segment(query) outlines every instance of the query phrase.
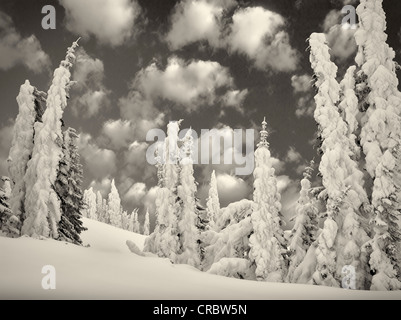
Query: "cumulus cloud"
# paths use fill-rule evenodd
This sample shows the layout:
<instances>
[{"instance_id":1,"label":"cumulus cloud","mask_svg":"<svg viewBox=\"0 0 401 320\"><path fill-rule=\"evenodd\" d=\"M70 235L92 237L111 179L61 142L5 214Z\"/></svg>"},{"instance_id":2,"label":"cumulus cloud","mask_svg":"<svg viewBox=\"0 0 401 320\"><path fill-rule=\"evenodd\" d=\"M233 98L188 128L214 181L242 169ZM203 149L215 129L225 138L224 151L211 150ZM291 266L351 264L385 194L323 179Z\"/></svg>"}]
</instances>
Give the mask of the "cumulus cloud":
<instances>
[{"instance_id":1,"label":"cumulus cloud","mask_svg":"<svg viewBox=\"0 0 401 320\"><path fill-rule=\"evenodd\" d=\"M294 93L302 93L307 92L311 90L311 78L309 75L305 74L303 75L293 75L291 78L291 84L294 90Z\"/></svg>"},{"instance_id":2,"label":"cumulus cloud","mask_svg":"<svg viewBox=\"0 0 401 320\"><path fill-rule=\"evenodd\" d=\"M103 198L106 199L111 189L111 184L112 180L109 178L104 178L100 180L93 180L90 184L88 188L93 188L93 189L96 194L98 190L102 195Z\"/></svg>"},{"instance_id":3,"label":"cumulus cloud","mask_svg":"<svg viewBox=\"0 0 401 320\"><path fill-rule=\"evenodd\" d=\"M120 120L111 120L104 123L102 129L102 134L100 138L103 144L107 145L112 149L118 150L124 147L128 147L130 143L134 140L133 132L133 128L131 122L127 120L123 120L119 119Z\"/></svg>"},{"instance_id":4,"label":"cumulus cloud","mask_svg":"<svg viewBox=\"0 0 401 320\"><path fill-rule=\"evenodd\" d=\"M288 163L298 163L302 161L303 159L302 155L293 147L291 146L288 151L286 155L285 160Z\"/></svg>"},{"instance_id":5,"label":"cumulus cloud","mask_svg":"<svg viewBox=\"0 0 401 320\"><path fill-rule=\"evenodd\" d=\"M291 229L293 225L293 222L290 222L290 219L295 216L296 212L295 211L297 202L299 198L299 192L300 190L299 183L291 180L289 182L286 178L285 180L287 180L287 185L285 189L281 191L281 200L282 208L281 212L284 218L284 220L286 224L286 229Z\"/></svg>"},{"instance_id":6,"label":"cumulus cloud","mask_svg":"<svg viewBox=\"0 0 401 320\"><path fill-rule=\"evenodd\" d=\"M124 195L123 198L124 201L131 206L136 207L142 206L144 197L146 196L148 191L145 184L143 183L134 183Z\"/></svg>"},{"instance_id":7,"label":"cumulus cloud","mask_svg":"<svg viewBox=\"0 0 401 320\"><path fill-rule=\"evenodd\" d=\"M149 146L149 144L145 142L134 141L123 154L122 161L123 161L123 165L120 171L121 181L123 181L128 178L132 179L134 181L146 181L150 179L156 179L156 171L155 167L148 164L146 158L146 152Z\"/></svg>"},{"instance_id":8,"label":"cumulus cloud","mask_svg":"<svg viewBox=\"0 0 401 320\"><path fill-rule=\"evenodd\" d=\"M277 187L278 191L280 194L288 188L292 182L292 181L289 176L285 175L282 175L277 177Z\"/></svg>"},{"instance_id":9,"label":"cumulus cloud","mask_svg":"<svg viewBox=\"0 0 401 320\"><path fill-rule=\"evenodd\" d=\"M329 46L331 49L331 55L336 59L342 62L346 60L356 53L357 47L356 42L354 36L356 30L348 28L344 28L341 23L343 16L341 10L332 10L327 14L323 23L323 31L326 35Z\"/></svg>"},{"instance_id":10,"label":"cumulus cloud","mask_svg":"<svg viewBox=\"0 0 401 320\"><path fill-rule=\"evenodd\" d=\"M261 70L288 71L296 70L299 59L299 54L290 44L288 33L284 31L285 19L278 14L260 7L240 8L230 17L226 16L231 8L237 4L235 0L219 1L198 0L200 1L185 0L177 4L171 18L171 27L166 36L166 40L172 50L176 50L193 43L206 41L212 48L225 49L230 53L238 53L244 55L253 62L255 67Z\"/></svg>"},{"instance_id":11,"label":"cumulus cloud","mask_svg":"<svg viewBox=\"0 0 401 320\"><path fill-rule=\"evenodd\" d=\"M250 7L237 10L232 17L231 33L228 37L228 44L230 51L238 52L244 54L249 58L254 61L256 68L263 70L271 70L288 72L296 70L299 59L298 52L291 46L288 33L282 30L285 24L285 19L280 15L271 11L258 7Z\"/></svg>"},{"instance_id":12,"label":"cumulus cloud","mask_svg":"<svg viewBox=\"0 0 401 320\"><path fill-rule=\"evenodd\" d=\"M77 57L72 79L77 82L73 87L71 104L73 113L76 117L89 118L97 115L100 111L108 106L109 102L108 96L109 92L104 85L104 66L102 61L96 58L93 58L88 55L84 49L80 48L77 52Z\"/></svg>"},{"instance_id":13,"label":"cumulus cloud","mask_svg":"<svg viewBox=\"0 0 401 320\"><path fill-rule=\"evenodd\" d=\"M116 160L117 162L116 154L112 150L100 148L93 140L89 134L80 134L79 145L78 145L80 154L84 161L86 166L86 168L95 179L100 180L104 178L109 177L116 173Z\"/></svg>"},{"instance_id":14,"label":"cumulus cloud","mask_svg":"<svg viewBox=\"0 0 401 320\"><path fill-rule=\"evenodd\" d=\"M171 49L176 50L195 42L207 40L212 47L219 47L221 42L220 37L221 20L223 16L224 9L235 4L234 1L212 1L182 1L177 4L171 17L171 28L167 34L166 39Z\"/></svg>"},{"instance_id":15,"label":"cumulus cloud","mask_svg":"<svg viewBox=\"0 0 401 320\"><path fill-rule=\"evenodd\" d=\"M176 57L172 57L168 59L166 68L162 70L154 63L143 69L137 74L132 84L132 90L128 98L132 102L129 109L123 99L123 115L133 118L138 113L153 113L153 107L159 103L168 101L173 108L183 111L188 112L196 111L205 106L214 106L218 103L222 107L232 107L241 108L243 102L247 94L246 90L242 91L238 91L234 84L234 80L228 69L216 62L208 61L192 60L188 62ZM144 110L149 108L150 111Z\"/></svg>"},{"instance_id":16,"label":"cumulus cloud","mask_svg":"<svg viewBox=\"0 0 401 320\"><path fill-rule=\"evenodd\" d=\"M293 88L293 92L297 100L296 109L295 113L298 118L310 116L314 116L313 115L315 109L315 105L312 87L310 82L312 81L311 76L307 74L301 75L295 75L291 77L291 84Z\"/></svg>"},{"instance_id":17,"label":"cumulus cloud","mask_svg":"<svg viewBox=\"0 0 401 320\"><path fill-rule=\"evenodd\" d=\"M49 70L51 64L49 56L43 51L40 43L34 34L24 39L16 29L12 20L8 15L1 11L0 12L0 69L4 70L8 70L18 65L23 65L33 72L38 73Z\"/></svg>"},{"instance_id":18,"label":"cumulus cloud","mask_svg":"<svg viewBox=\"0 0 401 320\"><path fill-rule=\"evenodd\" d=\"M68 30L77 35L85 37L94 36L100 43L115 46L121 45L126 41L133 37L135 28L135 24L141 11L140 7L136 0L59 0L60 4L66 9L66 26Z\"/></svg>"},{"instance_id":19,"label":"cumulus cloud","mask_svg":"<svg viewBox=\"0 0 401 320\"><path fill-rule=\"evenodd\" d=\"M248 197L251 191L249 186L243 179L227 174L218 174L216 178L220 203L222 207L224 207L231 203Z\"/></svg>"}]
</instances>

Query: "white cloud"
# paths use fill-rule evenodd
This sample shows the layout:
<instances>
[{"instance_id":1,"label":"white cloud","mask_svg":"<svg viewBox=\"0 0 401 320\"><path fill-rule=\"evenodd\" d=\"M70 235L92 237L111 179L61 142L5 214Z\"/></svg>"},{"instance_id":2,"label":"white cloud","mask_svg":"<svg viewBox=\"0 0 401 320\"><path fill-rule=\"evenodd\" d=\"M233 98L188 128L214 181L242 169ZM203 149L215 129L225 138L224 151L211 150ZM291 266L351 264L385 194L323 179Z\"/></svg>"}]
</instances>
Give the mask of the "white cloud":
<instances>
[{"instance_id":1,"label":"white cloud","mask_svg":"<svg viewBox=\"0 0 401 320\"><path fill-rule=\"evenodd\" d=\"M323 30L326 35L329 46L331 48L331 52L332 56L340 61L344 61L356 53L357 47L356 42L354 38L355 30L348 28L344 28L341 23L343 16L341 10L331 10L326 16L323 25Z\"/></svg>"},{"instance_id":2,"label":"white cloud","mask_svg":"<svg viewBox=\"0 0 401 320\"><path fill-rule=\"evenodd\" d=\"M101 43L113 46L117 46L122 44L133 36L137 19L142 10L136 0L59 0L60 4L66 9L66 23L67 29L77 35L85 37L94 36Z\"/></svg>"},{"instance_id":3,"label":"white cloud","mask_svg":"<svg viewBox=\"0 0 401 320\"><path fill-rule=\"evenodd\" d=\"M237 109L239 112L244 113L244 109L240 107L242 107L246 98L248 94L249 93L247 89L243 90L233 90L229 91L223 96L222 100L225 106L229 107L233 107Z\"/></svg>"},{"instance_id":4,"label":"white cloud","mask_svg":"<svg viewBox=\"0 0 401 320\"><path fill-rule=\"evenodd\" d=\"M88 118L92 117L98 114L102 109L107 108L109 101L108 96L109 92L104 85L104 66L102 61L96 58L92 58L86 53L84 49L80 48L77 52L77 57L74 68L73 79L76 83L73 87L72 100L71 102L73 114L77 117Z\"/></svg>"},{"instance_id":5,"label":"white cloud","mask_svg":"<svg viewBox=\"0 0 401 320\"><path fill-rule=\"evenodd\" d=\"M166 37L166 40L171 48L175 50L179 49L188 44L200 41L207 40L212 47L220 47L220 25L223 12L225 6L233 5L236 2L232 1L224 4L219 1L195 1L189 0L187 1L182 1L176 5L174 12L171 17L171 28Z\"/></svg>"},{"instance_id":6,"label":"white cloud","mask_svg":"<svg viewBox=\"0 0 401 320\"><path fill-rule=\"evenodd\" d=\"M149 144L145 142L141 142L135 141L128 148L128 150L124 151L122 160L123 162L123 166L120 171L121 180L122 182L129 178L135 181L146 181L149 179L156 179L156 171L155 167L148 164L146 158L146 152L149 146Z\"/></svg>"},{"instance_id":7,"label":"white cloud","mask_svg":"<svg viewBox=\"0 0 401 320\"><path fill-rule=\"evenodd\" d=\"M111 150L107 149L103 149L98 146L92 141L92 137L88 134L81 134L79 141L79 151L81 156L85 162L87 168L94 178L100 180L106 177L113 175L117 170L116 165L117 158L115 153Z\"/></svg>"},{"instance_id":8,"label":"white cloud","mask_svg":"<svg viewBox=\"0 0 401 320\"><path fill-rule=\"evenodd\" d=\"M130 121L124 120L118 119L120 120L110 120L103 124L102 131L102 135L100 138L104 144L108 146L112 149L116 149L116 150L120 149L124 147L128 147L130 143L134 140L133 132L133 128Z\"/></svg>"},{"instance_id":9,"label":"white cloud","mask_svg":"<svg viewBox=\"0 0 401 320\"><path fill-rule=\"evenodd\" d=\"M271 11L258 7L250 7L237 10L233 16L233 22L231 26L231 31L227 41L230 51L242 53L255 62L256 67L261 70L271 70L288 72L296 69L299 59L298 52L290 46L289 35L281 29L285 26L285 19L280 15Z\"/></svg>"},{"instance_id":10,"label":"white cloud","mask_svg":"<svg viewBox=\"0 0 401 320\"><path fill-rule=\"evenodd\" d=\"M94 90L96 91L89 90L75 100L73 99L72 107L73 113L76 117L90 118L98 114L100 110L106 108L108 104L107 93L102 90Z\"/></svg>"},{"instance_id":11,"label":"white cloud","mask_svg":"<svg viewBox=\"0 0 401 320\"><path fill-rule=\"evenodd\" d=\"M285 161L289 163L298 163L302 161L303 160L302 156L295 148L291 146L289 149L285 158Z\"/></svg>"},{"instance_id":12,"label":"white cloud","mask_svg":"<svg viewBox=\"0 0 401 320\"><path fill-rule=\"evenodd\" d=\"M24 39L16 29L11 18L0 10L0 69L4 70L8 70L18 65L24 65L30 70L36 73L40 73L44 71L48 71L51 64L49 56L43 51L40 43L34 34Z\"/></svg>"},{"instance_id":13,"label":"white cloud","mask_svg":"<svg viewBox=\"0 0 401 320\"><path fill-rule=\"evenodd\" d=\"M308 94L308 95L303 96L298 99L296 111L295 113L298 118L309 116L313 116L316 107L315 104L312 94Z\"/></svg>"},{"instance_id":14,"label":"white cloud","mask_svg":"<svg viewBox=\"0 0 401 320\"><path fill-rule=\"evenodd\" d=\"M212 106L219 104L223 107L233 107L240 108L242 103L248 91L236 91L234 84L234 80L228 69L216 62L195 60L188 62L176 57L170 57L164 70L159 69L156 63L152 64L138 73L135 78L132 85L134 89L130 96L134 101L138 101L141 105L141 109L148 106L151 108L159 101L168 101L172 102L172 107L178 109L188 112L196 111L203 106ZM128 109L123 111L127 113Z\"/></svg>"},{"instance_id":15,"label":"white cloud","mask_svg":"<svg viewBox=\"0 0 401 320\"><path fill-rule=\"evenodd\" d=\"M132 206L137 207L141 206L143 204L143 200L147 193L148 192L145 184L143 183L134 183L124 195L123 198L124 201Z\"/></svg>"},{"instance_id":16,"label":"white cloud","mask_svg":"<svg viewBox=\"0 0 401 320\"><path fill-rule=\"evenodd\" d=\"M312 93L311 78L309 75L305 74L303 75L295 75L291 77L291 84L294 90L293 91L297 98L297 102L295 114L299 118L307 116L313 116L314 111L315 109L315 105L314 98Z\"/></svg>"},{"instance_id":17,"label":"white cloud","mask_svg":"<svg viewBox=\"0 0 401 320\"><path fill-rule=\"evenodd\" d=\"M288 32L283 31L285 24L285 19L278 14L260 7L242 8L236 11L232 17L226 17L228 10L237 4L235 0L219 1L198 0L200 1L185 0L178 3L171 18L171 27L165 38L171 49L176 50L192 43L207 41L212 48L221 49L226 49L231 53L241 53L254 62L255 67L261 70L271 70L288 72L296 69L299 59L298 52L290 45Z\"/></svg>"},{"instance_id":18,"label":"white cloud","mask_svg":"<svg viewBox=\"0 0 401 320\"><path fill-rule=\"evenodd\" d=\"M251 190L247 183L243 179L227 174L218 174L216 178L217 180L217 184L220 202L223 207L231 203L242 199L247 198L251 191Z\"/></svg>"},{"instance_id":19,"label":"white cloud","mask_svg":"<svg viewBox=\"0 0 401 320\"><path fill-rule=\"evenodd\" d=\"M290 181L286 187L281 193L281 200L282 208L281 212L284 218L284 220L287 225L286 224L286 229L291 229L293 225L293 223L288 221L297 213L295 211L297 202L299 198L299 183L294 181Z\"/></svg>"},{"instance_id":20,"label":"white cloud","mask_svg":"<svg viewBox=\"0 0 401 320\"><path fill-rule=\"evenodd\" d=\"M307 92L311 90L311 78L309 75L305 74L303 75L293 75L291 78L291 84L294 90L294 93L302 93Z\"/></svg>"},{"instance_id":21,"label":"white cloud","mask_svg":"<svg viewBox=\"0 0 401 320\"><path fill-rule=\"evenodd\" d=\"M81 46L76 53L76 60L74 64L73 80L77 82L76 86L85 86L89 82L92 84L98 84L102 82L104 77L104 66L103 62L99 59L90 57L84 49Z\"/></svg>"},{"instance_id":22,"label":"white cloud","mask_svg":"<svg viewBox=\"0 0 401 320\"><path fill-rule=\"evenodd\" d=\"M282 175L277 177L277 187L278 191L280 194L284 192L290 185L292 182L292 181L289 176L285 175Z\"/></svg>"},{"instance_id":23,"label":"white cloud","mask_svg":"<svg viewBox=\"0 0 401 320\"><path fill-rule=\"evenodd\" d=\"M101 193L103 198L106 200L111 188L111 179L109 178L104 178L100 180L93 180L90 184L88 188L91 188L91 186L96 194L98 190Z\"/></svg>"}]
</instances>

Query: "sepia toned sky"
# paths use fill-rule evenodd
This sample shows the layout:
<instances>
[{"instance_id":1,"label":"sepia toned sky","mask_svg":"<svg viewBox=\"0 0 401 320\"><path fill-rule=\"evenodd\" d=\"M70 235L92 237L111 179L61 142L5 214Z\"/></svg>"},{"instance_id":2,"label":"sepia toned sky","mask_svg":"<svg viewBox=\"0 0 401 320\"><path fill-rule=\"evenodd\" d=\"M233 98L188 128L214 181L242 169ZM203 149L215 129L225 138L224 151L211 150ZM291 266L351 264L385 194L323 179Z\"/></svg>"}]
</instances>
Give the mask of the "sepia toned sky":
<instances>
[{"instance_id":1,"label":"sepia toned sky","mask_svg":"<svg viewBox=\"0 0 401 320\"><path fill-rule=\"evenodd\" d=\"M192 127L199 135L201 129L260 129L260 123L266 115L270 135L269 140L282 196L283 214L291 216L305 164L314 158L319 161L313 145L316 126L313 117L314 105L307 39L312 32L325 32L332 50L332 58L339 67L339 79L353 62L356 48L352 30L344 30L339 24L343 17L340 9L346 4L357 3L351 0L283 0L250 1L234 0L184 0L178 1L156 0L1 0L0 5L0 175L7 175L6 161L11 141L13 124L18 112L16 100L20 86L27 79L40 90L48 91L52 73L64 57L66 49L72 42L81 37L77 60L72 70L73 79L77 82L70 93L71 97L64 115L64 125L76 128L80 134L80 152L84 166L84 188L91 186L105 195L109 192L111 179L115 179L125 208L131 210L136 207L153 209L156 180L155 168L146 163L145 153L149 145L145 138L148 131L153 128L164 129L169 121L183 119L182 128ZM212 170L217 169L219 193L223 205L252 195L252 176L234 176L233 166L211 165L199 165L195 168L199 197L204 201L207 195L208 184ZM389 43L397 53L396 60L401 63L401 3L397 0L384 0L384 8L387 15ZM43 16L41 12L43 5L53 5L56 10L56 30L45 30L40 26Z\"/></svg>"}]
</instances>

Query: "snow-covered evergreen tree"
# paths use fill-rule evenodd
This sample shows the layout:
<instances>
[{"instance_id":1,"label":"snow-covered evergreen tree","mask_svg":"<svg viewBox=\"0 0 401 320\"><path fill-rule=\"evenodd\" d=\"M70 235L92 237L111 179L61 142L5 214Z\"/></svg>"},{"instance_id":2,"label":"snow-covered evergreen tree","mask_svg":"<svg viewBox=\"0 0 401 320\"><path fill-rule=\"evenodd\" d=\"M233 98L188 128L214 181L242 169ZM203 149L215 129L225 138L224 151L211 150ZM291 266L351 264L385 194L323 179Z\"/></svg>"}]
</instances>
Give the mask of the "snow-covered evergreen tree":
<instances>
[{"instance_id":1,"label":"snow-covered evergreen tree","mask_svg":"<svg viewBox=\"0 0 401 320\"><path fill-rule=\"evenodd\" d=\"M6 196L8 200L11 198L12 189L11 182L9 177L4 176L0 179L2 180L4 184L3 183L3 188Z\"/></svg>"},{"instance_id":2,"label":"snow-covered evergreen tree","mask_svg":"<svg viewBox=\"0 0 401 320\"><path fill-rule=\"evenodd\" d=\"M207 200L207 216L209 223L209 227L213 229L214 227L215 221L215 217L219 215L220 207L219 197L218 194L217 181L216 177L215 170L212 171L210 183L209 196Z\"/></svg>"},{"instance_id":3,"label":"snow-covered evergreen tree","mask_svg":"<svg viewBox=\"0 0 401 320\"><path fill-rule=\"evenodd\" d=\"M148 208L146 211L144 223L143 230L143 235L148 236L150 233L150 220Z\"/></svg>"},{"instance_id":4,"label":"snow-covered evergreen tree","mask_svg":"<svg viewBox=\"0 0 401 320\"><path fill-rule=\"evenodd\" d=\"M341 81L340 86L341 89L339 109L344 121L347 125L347 138L351 141L356 141L350 145L355 149L349 151L353 152L352 153L351 158L359 162L361 155L361 151L359 137L361 128L359 123L360 117L359 103L357 93L357 86L355 77L356 73L356 66L350 66L346 72L343 80ZM361 164L358 165L361 167Z\"/></svg>"},{"instance_id":5,"label":"snow-covered evergreen tree","mask_svg":"<svg viewBox=\"0 0 401 320\"><path fill-rule=\"evenodd\" d=\"M399 145L384 154L380 163L376 169L376 175L375 184L380 183L381 187L380 192L375 190L372 201L375 209L375 217L372 221L375 234L373 239L367 244L370 254L369 264L373 274L371 290L401 290L400 257L399 246L401 239L401 232L399 224L401 213L400 196L401 198L401 184L399 180L401 171L401 151Z\"/></svg>"},{"instance_id":6,"label":"snow-covered evergreen tree","mask_svg":"<svg viewBox=\"0 0 401 320\"><path fill-rule=\"evenodd\" d=\"M180 215L180 204L177 192L178 188L180 170L179 159L178 135L180 126L180 122L170 122L167 127L167 137L164 143L164 163L162 170L159 165L159 173L163 179L161 183L159 178L159 182L161 186L158 190L155 203L156 205L156 224L154 232L146 239L144 250L154 253L161 257L169 258L173 261L176 261L179 248L178 227L178 223L177 219Z\"/></svg>"},{"instance_id":7,"label":"snow-covered evergreen tree","mask_svg":"<svg viewBox=\"0 0 401 320\"><path fill-rule=\"evenodd\" d=\"M316 250L318 264L314 277L315 283L333 286L339 286L342 277L341 272L344 265L353 265L358 271L358 288L364 288L366 275L362 266L366 264L365 257L361 253L361 246L369 239L361 224L360 207L368 202L367 195L364 188L363 173L358 169L358 164L353 157L357 148L354 134L350 135L348 125L341 116L337 107L340 102L340 86L336 80L337 67L330 59L330 53L326 41L325 35L313 33L309 40L311 48L311 65L314 70L318 92L315 98L316 105L315 120L319 125L322 142L321 150L323 154L319 169L323 179L323 185L327 194L327 218L322 232L318 239L318 246Z\"/></svg>"},{"instance_id":8,"label":"snow-covered evergreen tree","mask_svg":"<svg viewBox=\"0 0 401 320\"><path fill-rule=\"evenodd\" d=\"M179 248L177 260L179 263L186 264L199 268L200 266L200 251L198 242L199 238L199 233L196 225L197 221L196 208L196 193L197 189L194 177L193 160L192 161L193 149L193 142L192 131L190 128L187 132L183 140L183 152L182 157L180 160L181 167L180 176L180 184L177 191L181 202L181 215L178 220L179 242Z\"/></svg>"},{"instance_id":9,"label":"snow-covered evergreen tree","mask_svg":"<svg viewBox=\"0 0 401 320\"><path fill-rule=\"evenodd\" d=\"M129 228L128 230L135 233L140 233L140 224L138 218L138 209L134 209L130 216L129 224Z\"/></svg>"},{"instance_id":10,"label":"snow-covered evergreen tree","mask_svg":"<svg viewBox=\"0 0 401 320\"><path fill-rule=\"evenodd\" d=\"M6 221L11 222L10 217L12 216L12 212L10 208L9 201L9 190L6 191L7 184L2 187L4 188L0 188L0 227L4 225ZM9 232L13 232L13 228L16 226L10 225L9 226L6 230ZM2 228L0 228L0 235L3 233Z\"/></svg>"},{"instance_id":11,"label":"snow-covered evergreen tree","mask_svg":"<svg viewBox=\"0 0 401 320\"><path fill-rule=\"evenodd\" d=\"M251 218L253 233L249 239L250 245L249 257L251 261L256 267L256 278L261 281L279 282L283 282L286 270L286 262L284 256L286 254L284 237L281 227L282 223L280 215L281 206L280 201L280 195L277 188L277 183L267 140L268 134L266 120L262 122L261 140L255 152L254 189L254 206Z\"/></svg>"},{"instance_id":12,"label":"snow-covered evergreen tree","mask_svg":"<svg viewBox=\"0 0 401 320\"><path fill-rule=\"evenodd\" d=\"M196 226L198 230L199 239L197 240L199 246L200 254L201 269L203 269L203 261L205 258L205 247L210 244L206 244L203 240L203 235L202 235L205 231L211 229L208 227L209 223L207 215L207 210L200 204L200 200L201 199L197 198L195 199L196 205L196 216L197 214Z\"/></svg>"},{"instance_id":13,"label":"snow-covered evergreen tree","mask_svg":"<svg viewBox=\"0 0 401 320\"><path fill-rule=\"evenodd\" d=\"M94 192L92 187L87 190L84 191L83 199L85 206L82 212L83 216L90 219L95 220L97 220L98 216L97 215L97 198L95 193Z\"/></svg>"},{"instance_id":14,"label":"snow-covered evergreen tree","mask_svg":"<svg viewBox=\"0 0 401 320\"><path fill-rule=\"evenodd\" d=\"M87 230L83 226L81 219L82 215L82 211L85 206L83 193L81 187L83 173L78 150L77 141L79 137L74 129L69 128L64 132L63 147L63 156L61 160L57 178L55 184L55 189L60 201L62 214L58 226L58 239L80 245L82 242L80 235L82 231Z\"/></svg>"},{"instance_id":15,"label":"snow-covered evergreen tree","mask_svg":"<svg viewBox=\"0 0 401 320\"><path fill-rule=\"evenodd\" d=\"M103 199L102 214L103 212L102 216L102 220L101 221L105 223L110 224L110 220L108 206L107 199Z\"/></svg>"},{"instance_id":16,"label":"snow-covered evergreen tree","mask_svg":"<svg viewBox=\"0 0 401 320\"><path fill-rule=\"evenodd\" d=\"M397 181L394 177L394 170L397 159L395 151L401 143L401 94L398 88L399 82L396 74L395 51L387 44L386 25L386 17L382 5L383 0L361 0L357 10L360 22L355 38L359 48L356 61L360 69L361 87L366 90L360 94L360 101L366 105L365 112L362 121L361 143L366 159L366 169L373 181L372 200L374 215L372 222L374 233L374 239L367 245L370 256L369 264L373 275L371 288L375 290L392 290L400 288L400 267L395 257L400 237L400 230L397 223L401 201L395 194L398 188Z\"/></svg>"},{"instance_id":17,"label":"snow-covered evergreen tree","mask_svg":"<svg viewBox=\"0 0 401 320\"><path fill-rule=\"evenodd\" d=\"M11 196L9 202L13 214L8 217L3 224L2 229L9 237L19 237L22 225L24 209L24 205L26 189L24 177L25 177L28 162L32 155L34 134L34 124L36 118L34 88L27 79L21 87L17 100L19 108L19 113L16 119L13 131L12 145L9 153L8 166L10 177L13 182L13 187Z\"/></svg>"},{"instance_id":18,"label":"snow-covered evergreen tree","mask_svg":"<svg viewBox=\"0 0 401 320\"><path fill-rule=\"evenodd\" d=\"M122 222L121 205L121 201L118 190L117 189L115 185L115 181L113 178L111 185L111 190L108 196L108 215L110 223L110 225L120 228L122 228Z\"/></svg>"},{"instance_id":19,"label":"snow-covered evergreen tree","mask_svg":"<svg viewBox=\"0 0 401 320\"><path fill-rule=\"evenodd\" d=\"M121 214L122 216L122 229L127 230L129 230L130 222L130 217L127 211L126 211L121 208L122 212Z\"/></svg>"},{"instance_id":20,"label":"snow-covered evergreen tree","mask_svg":"<svg viewBox=\"0 0 401 320\"><path fill-rule=\"evenodd\" d=\"M55 70L52 84L49 90L46 104L47 108L43 115L42 119L43 123L36 122L35 126L34 145L31 159L29 160L25 179L26 196L24 204L25 206L25 217L22 228L22 234L32 236L40 236L58 238L58 224L61 218L62 213L59 200L55 191L54 186L57 176L60 161L62 157L62 147L63 137L61 129L63 112L67 105L67 90L71 84L70 79L70 70L72 63L75 59L74 52L78 45L75 41L72 46L68 49L66 57L61 63L58 69Z\"/></svg>"},{"instance_id":21,"label":"snow-covered evergreen tree","mask_svg":"<svg viewBox=\"0 0 401 320\"><path fill-rule=\"evenodd\" d=\"M103 204L103 199L102 195L100 191L97 191L96 196L96 212L98 221L106 223L105 218L106 211Z\"/></svg>"},{"instance_id":22,"label":"snow-covered evergreen tree","mask_svg":"<svg viewBox=\"0 0 401 320\"><path fill-rule=\"evenodd\" d=\"M384 11L382 7L382 0L361 0L357 10L360 21L359 27L355 34L355 38L359 48L358 54L356 60L361 72L365 75L365 81L369 89L367 92L367 101L369 106L362 121L361 141L366 158L366 168L370 175L374 178L376 169L383 155L388 149L395 147L400 140L401 130L399 124L401 112L401 95L398 89L398 80L395 72L396 68L394 60L395 56L395 52L386 42L388 37L385 32L386 28L386 19Z\"/></svg>"},{"instance_id":23,"label":"snow-covered evergreen tree","mask_svg":"<svg viewBox=\"0 0 401 320\"><path fill-rule=\"evenodd\" d=\"M305 169L304 178L301 182L301 187L300 196L297 203L296 208L295 224L291 232L291 235L289 241L289 252L290 256L289 261L289 265L287 277L287 282L293 282L294 274L295 271L303 261L309 248L316 239L316 232L318 228L318 210L310 194L311 184L310 180L312 176L314 163L313 160L310 166Z\"/></svg>"}]
</instances>

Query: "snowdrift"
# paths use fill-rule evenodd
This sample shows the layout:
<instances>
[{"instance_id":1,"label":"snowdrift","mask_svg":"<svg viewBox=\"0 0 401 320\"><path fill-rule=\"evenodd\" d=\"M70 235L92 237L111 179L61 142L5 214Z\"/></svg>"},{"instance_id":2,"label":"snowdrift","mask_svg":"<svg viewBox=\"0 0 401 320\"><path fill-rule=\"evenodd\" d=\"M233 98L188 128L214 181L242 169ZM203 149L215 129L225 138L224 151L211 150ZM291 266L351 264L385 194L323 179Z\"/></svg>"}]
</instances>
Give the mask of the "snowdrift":
<instances>
[{"instance_id":1,"label":"snowdrift","mask_svg":"<svg viewBox=\"0 0 401 320\"><path fill-rule=\"evenodd\" d=\"M2 258L0 264L0 299L150 299L186 299L218 299L222 300L241 299L256 299L260 300L271 299L401 299L401 292L362 292L324 287L289 284L265 283L227 278L201 272L187 265L174 265L167 259L144 257L132 254L126 244L127 240L132 241L138 248L143 248L145 237L98 222L83 218L84 225L89 229L81 235L85 245L90 247L81 247L52 240L40 240L24 237L18 239L0 238L0 250ZM46 265L53 265L56 271L56 290L43 290L41 283L43 278L42 269Z\"/></svg>"}]
</instances>

